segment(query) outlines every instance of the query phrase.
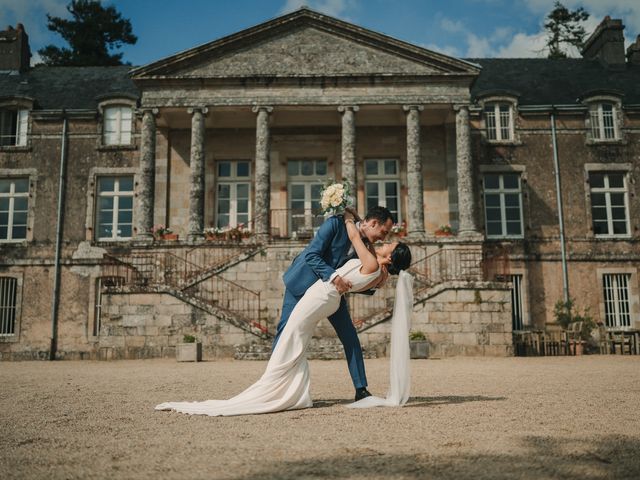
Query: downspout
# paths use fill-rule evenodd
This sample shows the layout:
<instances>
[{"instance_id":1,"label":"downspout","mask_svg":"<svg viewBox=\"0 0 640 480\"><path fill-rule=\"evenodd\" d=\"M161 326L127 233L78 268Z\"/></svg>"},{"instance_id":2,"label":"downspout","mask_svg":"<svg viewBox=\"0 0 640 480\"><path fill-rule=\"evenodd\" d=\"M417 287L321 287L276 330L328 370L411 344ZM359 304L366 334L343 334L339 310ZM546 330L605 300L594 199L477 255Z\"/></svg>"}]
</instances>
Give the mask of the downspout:
<instances>
[{"instance_id":1,"label":"downspout","mask_svg":"<svg viewBox=\"0 0 640 480\"><path fill-rule=\"evenodd\" d=\"M63 109L62 115L63 121L63 125L61 141L61 149L57 211L56 234L55 256L54 267L54 282L51 317L51 339L49 356L49 360L55 360L57 349L57 335L58 313L60 289L60 256L62 239L65 184L66 161L67 151L67 134L68 122L66 113Z\"/></svg>"},{"instance_id":2,"label":"downspout","mask_svg":"<svg viewBox=\"0 0 640 480\"><path fill-rule=\"evenodd\" d=\"M563 214L563 206L561 192L561 185L559 164L555 120L555 108L552 107L550 118L552 134L553 150L555 176L557 203L558 207L561 255L563 282L563 297L565 304L569 301L569 295L568 274L566 254L564 225Z\"/></svg>"}]
</instances>

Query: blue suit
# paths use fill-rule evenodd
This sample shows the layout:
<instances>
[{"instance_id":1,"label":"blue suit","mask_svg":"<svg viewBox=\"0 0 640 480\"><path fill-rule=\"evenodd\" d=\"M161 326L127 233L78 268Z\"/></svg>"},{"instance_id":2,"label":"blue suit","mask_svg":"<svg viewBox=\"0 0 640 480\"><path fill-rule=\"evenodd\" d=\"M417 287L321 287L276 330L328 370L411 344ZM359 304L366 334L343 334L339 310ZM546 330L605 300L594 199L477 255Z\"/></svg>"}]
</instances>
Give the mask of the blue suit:
<instances>
[{"instance_id":1,"label":"blue suit","mask_svg":"<svg viewBox=\"0 0 640 480\"><path fill-rule=\"evenodd\" d=\"M348 252L351 245L342 216L331 216L324 222L310 243L294 260L292 264L284 274L283 278L286 289L284 296L281 318L278 325L273 345L275 347L293 309L309 287L319 279L329 281L331 275L349 259ZM344 295L337 311L328 318L335 330L344 348L350 374L355 388L367 387L367 383L361 346L350 316Z\"/></svg>"}]
</instances>

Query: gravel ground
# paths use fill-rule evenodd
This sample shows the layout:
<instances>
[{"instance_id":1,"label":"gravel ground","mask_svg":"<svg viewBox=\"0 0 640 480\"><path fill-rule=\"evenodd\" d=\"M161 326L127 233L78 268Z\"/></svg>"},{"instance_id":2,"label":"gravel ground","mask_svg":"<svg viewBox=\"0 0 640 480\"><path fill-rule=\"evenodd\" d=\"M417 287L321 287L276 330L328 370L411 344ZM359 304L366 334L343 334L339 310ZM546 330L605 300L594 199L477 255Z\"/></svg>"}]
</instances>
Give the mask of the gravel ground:
<instances>
[{"instance_id":1,"label":"gravel ground","mask_svg":"<svg viewBox=\"0 0 640 480\"><path fill-rule=\"evenodd\" d=\"M464 358L412 361L412 397L405 408L358 410L344 408L353 395L344 361L312 361L311 365L314 408L274 414L233 417L187 416L171 412L154 412L153 406L163 401L201 400L234 396L260 376L266 363L227 361L187 364L166 360L99 362L29 362L0 364L0 477L5 479L146 478L263 480L320 478L391 479L540 479L640 479L640 357L587 356L544 358ZM388 360L367 360L368 375L373 393L383 396L388 382Z\"/></svg>"}]
</instances>

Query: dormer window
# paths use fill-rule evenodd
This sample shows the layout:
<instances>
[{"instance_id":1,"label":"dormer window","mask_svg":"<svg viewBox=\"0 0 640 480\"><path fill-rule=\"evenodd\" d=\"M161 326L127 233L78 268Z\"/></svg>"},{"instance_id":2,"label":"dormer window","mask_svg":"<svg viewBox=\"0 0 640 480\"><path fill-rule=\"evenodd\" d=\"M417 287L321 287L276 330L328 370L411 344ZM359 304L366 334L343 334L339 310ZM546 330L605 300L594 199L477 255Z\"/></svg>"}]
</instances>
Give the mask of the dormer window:
<instances>
[{"instance_id":1,"label":"dormer window","mask_svg":"<svg viewBox=\"0 0 640 480\"><path fill-rule=\"evenodd\" d=\"M617 140L619 137L617 123L617 111L616 107L613 103L605 102L592 104L589 109L592 139L598 141Z\"/></svg>"},{"instance_id":2,"label":"dormer window","mask_svg":"<svg viewBox=\"0 0 640 480\"><path fill-rule=\"evenodd\" d=\"M484 110L485 125L486 131L486 136L489 141L504 142L509 142L514 140L513 109L511 103L501 102L485 103Z\"/></svg>"},{"instance_id":3,"label":"dormer window","mask_svg":"<svg viewBox=\"0 0 640 480\"><path fill-rule=\"evenodd\" d=\"M0 108L0 146L27 146L28 109Z\"/></svg>"},{"instance_id":4,"label":"dormer window","mask_svg":"<svg viewBox=\"0 0 640 480\"><path fill-rule=\"evenodd\" d=\"M124 105L112 105L104 107L103 138L103 144L107 146L126 145L130 145L132 136L132 122L133 116L131 107Z\"/></svg>"}]
</instances>

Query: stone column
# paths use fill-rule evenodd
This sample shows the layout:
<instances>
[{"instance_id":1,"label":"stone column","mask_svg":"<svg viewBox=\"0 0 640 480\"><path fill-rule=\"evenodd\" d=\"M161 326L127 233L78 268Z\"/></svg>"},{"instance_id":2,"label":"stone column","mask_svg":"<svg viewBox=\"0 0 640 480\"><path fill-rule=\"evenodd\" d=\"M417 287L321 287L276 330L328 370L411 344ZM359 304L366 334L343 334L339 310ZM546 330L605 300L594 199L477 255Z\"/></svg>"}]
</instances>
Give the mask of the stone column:
<instances>
[{"instance_id":1,"label":"stone column","mask_svg":"<svg viewBox=\"0 0 640 480\"><path fill-rule=\"evenodd\" d=\"M270 214L270 161L269 157L270 143L269 116L274 108L267 106L256 106L251 110L257 114L256 121L256 143L255 166L255 195L254 226L256 234L260 240L268 240L269 236Z\"/></svg>"},{"instance_id":2,"label":"stone column","mask_svg":"<svg viewBox=\"0 0 640 480\"><path fill-rule=\"evenodd\" d=\"M476 222L474 194L473 169L471 158L469 112L468 106L465 105L456 107L456 150L457 172L457 187L459 214L459 236L469 235L476 234L478 230Z\"/></svg>"},{"instance_id":3,"label":"stone column","mask_svg":"<svg viewBox=\"0 0 640 480\"><path fill-rule=\"evenodd\" d=\"M357 191L356 160L355 145L356 141L355 132L355 113L359 110L359 106L339 106L338 109L342 114L342 153L341 157L342 165L342 177L346 179L351 185L354 203L355 206L357 199Z\"/></svg>"},{"instance_id":4,"label":"stone column","mask_svg":"<svg viewBox=\"0 0 640 480\"><path fill-rule=\"evenodd\" d=\"M408 234L413 237L423 237L425 233L424 222L423 187L421 162L422 164L421 151L420 118L420 113L425 107L417 105L408 105L403 107L406 113L407 143L407 168L408 190Z\"/></svg>"},{"instance_id":5,"label":"stone column","mask_svg":"<svg viewBox=\"0 0 640 480\"><path fill-rule=\"evenodd\" d=\"M188 111L192 116L191 140L190 161L190 199L188 232L187 241L199 241L204 239L204 222L205 172L205 115L209 112L205 106L198 108L189 108Z\"/></svg>"},{"instance_id":6,"label":"stone column","mask_svg":"<svg viewBox=\"0 0 640 480\"><path fill-rule=\"evenodd\" d=\"M136 207L137 226L136 239L144 241L153 241L153 236L151 230L153 226L154 218L154 194L155 172L156 142L156 120L155 118L158 113L158 109L152 108L144 108L142 112L141 141L139 171L137 190Z\"/></svg>"}]
</instances>

